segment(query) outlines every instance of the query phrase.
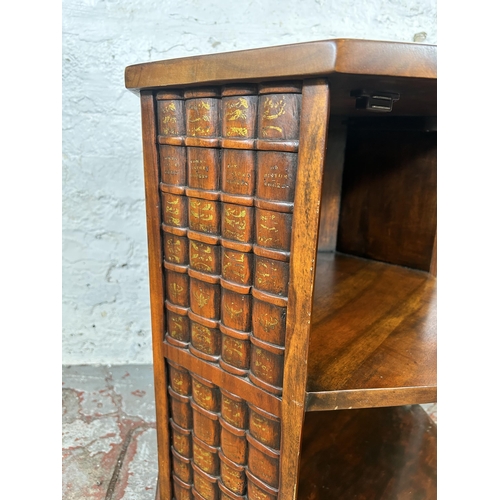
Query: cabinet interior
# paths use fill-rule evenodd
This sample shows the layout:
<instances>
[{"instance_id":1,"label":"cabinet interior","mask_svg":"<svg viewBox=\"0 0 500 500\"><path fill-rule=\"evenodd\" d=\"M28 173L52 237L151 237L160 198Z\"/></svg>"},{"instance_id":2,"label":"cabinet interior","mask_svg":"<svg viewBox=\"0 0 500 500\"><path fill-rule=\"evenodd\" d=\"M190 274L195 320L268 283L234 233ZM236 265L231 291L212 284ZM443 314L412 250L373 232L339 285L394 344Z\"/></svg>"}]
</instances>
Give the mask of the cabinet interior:
<instances>
[{"instance_id":1,"label":"cabinet interior","mask_svg":"<svg viewBox=\"0 0 500 500\"><path fill-rule=\"evenodd\" d=\"M436 151L436 130L431 120L420 117L364 117L343 119L332 117L330 126L323 185L314 300L308 363L308 410L320 410L434 402L436 395Z\"/></svg>"}]
</instances>

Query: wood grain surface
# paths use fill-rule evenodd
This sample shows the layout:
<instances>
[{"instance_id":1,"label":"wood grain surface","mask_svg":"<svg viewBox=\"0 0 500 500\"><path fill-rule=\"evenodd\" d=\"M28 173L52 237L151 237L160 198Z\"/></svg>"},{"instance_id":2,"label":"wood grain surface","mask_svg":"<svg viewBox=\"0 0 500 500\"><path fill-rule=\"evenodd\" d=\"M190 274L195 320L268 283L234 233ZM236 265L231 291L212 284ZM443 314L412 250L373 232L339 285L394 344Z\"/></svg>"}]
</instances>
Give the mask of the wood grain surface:
<instances>
[{"instance_id":1,"label":"wood grain surface","mask_svg":"<svg viewBox=\"0 0 500 500\"><path fill-rule=\"evenodd\" d=\"M431 265L437 222L437 147L436 132L386 129L385 119L379 120L378 127L364 128L363 123L349 127L345 155L337 250L346 253L429 271Z\"/></svg>"},{"instance_id":2,"label":"wood grain surface","mask_svg":"<svg viewBox=\"0 0 500 500\"><path fill-rule=\"evenodd\" d=\"M310 42L201 56L197 56L133 65L125 68L125 84L128 89L140 89L167 86L174 86L237 82L253 80L283 79L297 77L311 77L336 73L436 79L437 69L436 47L431 45L347 39Z\"/></svg>"},{"instance_id":3,"label":"wood grain surface","mask_svg":"<svg viewBox=\"0 0 500 500\"><path fill-rule=\"evenodd\" d=\"M299 152L294 214L292 230L293 235L291 251L289 294L289 304L287 310L282 412L282 455L280 477L280 499L294 500L297 494L296 483L299 461L299 448L302 431L302 422L305 410L305 394L307 374L307 362L305 355L308 346L311 323L312 296L314 287L316 256L319 227L319 217L323 170L328 127L329 89L326 81L319 79L304 82L300 136L301 144Z\"/></svg>"},{"instance_id":4,"label":"wood grain surface","mask_svg":"<svg viewBox=\"0 0 500 500\"><path fill-rule=\"evenodd\" d=\"M162 347L165 328L165 313L163 305L164 290L163 277L163 267L160 196L159 186L160 176L158 155L156 145L156 131L155 104L152 92L144 91L141 95L141 107L143 142L144 168L148 243L149 275L151 302L151 319L153 343L153 359L156 413L157 422L168 422L169 412L167 397L167 376ZM158 462L159 472L158 495L165 499L171 497L172 488L170 480L170 473L171 463L169 449L169 430L167 425L158 425L157 429L158 439Z\"/></svg>"},{"instance_id":5,"label":"wood grain surface","mask_svg":"<svg viewBox=\"0 0 500 500\"><path fill-rule=\"evenodd\" d=\"M318 257L311 333L310 337L307 386L309 410L335 409L431 402L436 400L436 279L428 273L341 254L321 253Z\"/></svg>"},{"instance_id":6,"label":"wood grain surface","mask_svg":"<svg viewBox=\"0 0 500 500\"><path fill-rule=\"evenodd\" d=\"M333 251L336 249L338 225L341 197L342 179L346 138L346 128L337 117L334 119L330 118L325 162L323 176L323 181L321 199L321 207L320 222L318 242L318 251Z\"/></svg>"},{"instance_id":7,"label":"wood grain surface","mask_svg":"<svg viewBox=\"0 0 500 500\"><path fill-rule=\"evenodd\" d=\"M304 426L298 499L303 500L433 500L437 498L436 486L436 426L421 407L417 406L307 413Z\"/></svg>"}]
</instances>

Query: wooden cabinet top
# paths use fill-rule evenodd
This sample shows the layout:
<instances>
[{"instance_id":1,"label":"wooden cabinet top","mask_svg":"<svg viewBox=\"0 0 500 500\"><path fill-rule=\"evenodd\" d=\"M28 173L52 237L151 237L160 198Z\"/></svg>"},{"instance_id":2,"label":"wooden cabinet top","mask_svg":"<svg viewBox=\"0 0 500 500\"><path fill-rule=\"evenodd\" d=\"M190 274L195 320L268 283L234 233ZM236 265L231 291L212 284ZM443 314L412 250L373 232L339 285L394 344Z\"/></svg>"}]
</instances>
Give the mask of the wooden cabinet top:
<instances>
[{"instance_id":1,"label":"wooden cabinet top","mask_svg":"<svg viewBox=\"0 0 500 500\"><path fill-rule=\"evenodd\" d=\"M188 57L133 65L125 68L125 86L135 92L146 89L170 88L245 82L262 82L279 79L289 80L325 76L329 79L332 95L339 97L331 101L331 109L333 114L353 114L353 98L349 96L352 89L366 89L399 93L403 97L394 110L395 115L436 115L437 46L421 44L347 39L334 39L223 53Z\"/></svg>"},{"instance_id":2,"label":"wooden cabinet top","mask_svg":"<svg viewBox=\"0 0 500 500\"><path fill-rule=\"evenodd\" d=\"M436 45L347 39L335 39L223 53L174 59L133 65L125 69L125 86L130 89L141 89L168 86L180 86L269 79L284 78L299 78L340 74L372 75L415 78L436 79Z\"/></svg>"}]
</instances>

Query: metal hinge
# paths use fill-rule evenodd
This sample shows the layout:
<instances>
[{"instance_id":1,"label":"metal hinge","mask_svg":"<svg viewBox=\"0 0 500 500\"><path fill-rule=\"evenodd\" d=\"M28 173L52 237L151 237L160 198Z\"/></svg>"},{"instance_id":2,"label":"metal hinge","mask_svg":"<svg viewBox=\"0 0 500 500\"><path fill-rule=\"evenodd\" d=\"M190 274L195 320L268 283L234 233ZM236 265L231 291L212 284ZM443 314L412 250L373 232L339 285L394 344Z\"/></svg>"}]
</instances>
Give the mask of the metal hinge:
<instances>
[{"instance_id":1,"label":"metal hinge","mask_svg":"<svg viewBox=\"0 0 500 500\"><path fill-rule=\"evenodd\" d=\"M350 96L356 98L355 105L356 109L365 109L369 111L380 112L391 112L392 110L393 102L399 100L400 96L400 93L394 93L373 91L359 90L354 90L350 92Z\"/></svg>"}]
</instances>

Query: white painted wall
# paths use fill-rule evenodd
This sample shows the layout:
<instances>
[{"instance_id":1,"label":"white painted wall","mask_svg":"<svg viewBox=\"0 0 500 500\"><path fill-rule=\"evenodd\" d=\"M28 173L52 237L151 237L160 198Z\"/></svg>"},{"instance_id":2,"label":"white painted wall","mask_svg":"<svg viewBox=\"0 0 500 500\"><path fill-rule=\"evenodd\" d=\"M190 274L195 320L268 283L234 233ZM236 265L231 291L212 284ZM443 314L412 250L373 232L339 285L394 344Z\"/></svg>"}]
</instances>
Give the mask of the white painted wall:
<instances>
[{"instance_id":1,"label":"white painted wall","mask_svg":"<svg viewBox=\"0 0 500 500\"><path fill-rule=\"evenodd\" d=\"M140 124L139 99L124 89L123 73L125 66L136 63L193 55L340 37L412 41L417 33L427 33L426 43L436 43L436 0L322 0L280 1L264 0L245 1L127 0L63 0L63 363L68 364L98 364L151 363L151 352L147 257Z\"/></svg>"}]
</instances>

